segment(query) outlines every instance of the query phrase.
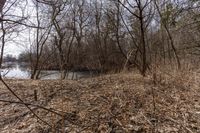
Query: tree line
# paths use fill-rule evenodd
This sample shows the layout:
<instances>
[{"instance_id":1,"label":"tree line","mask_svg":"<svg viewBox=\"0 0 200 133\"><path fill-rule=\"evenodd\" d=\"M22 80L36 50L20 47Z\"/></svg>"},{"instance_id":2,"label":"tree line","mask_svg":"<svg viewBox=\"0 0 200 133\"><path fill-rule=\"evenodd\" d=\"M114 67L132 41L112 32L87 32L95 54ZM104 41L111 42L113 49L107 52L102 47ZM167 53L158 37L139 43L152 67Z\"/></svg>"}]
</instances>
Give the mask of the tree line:
<instances>
[{"instance_id":1,"label":"tree line","mask_svg":"<svg viewBox=\"0 0 200 133\"><path fill-rule=\"evenodd\" d=\"M137 68L144 77L147 71L152 69L152 65L167 65L176 66L180 69L183 63L190 62L198 62L200 46L199 39L200 29L200 21L199 10L200 2L193 0L104 0L54 0L50 1L42 0L33 0L27 1L15 0L9 1L4 7L1 17L1 25L2 31L1 39L2 45L1 50L1 55L3 55L4 45L16 34L23 30L29 31L29 41L25 43L27 49L20 55L20 59L29 62L32 71L31 78L38 79L41 70L46 69L59 69L61 72L61 79L65 78L67 72L73 69L95 69L104 72L110 72L108 71L118 72L126 69ZM12 8L16 8L21 11L20 15L13 12L9 12Z\"/></svg>"}]
</instances>

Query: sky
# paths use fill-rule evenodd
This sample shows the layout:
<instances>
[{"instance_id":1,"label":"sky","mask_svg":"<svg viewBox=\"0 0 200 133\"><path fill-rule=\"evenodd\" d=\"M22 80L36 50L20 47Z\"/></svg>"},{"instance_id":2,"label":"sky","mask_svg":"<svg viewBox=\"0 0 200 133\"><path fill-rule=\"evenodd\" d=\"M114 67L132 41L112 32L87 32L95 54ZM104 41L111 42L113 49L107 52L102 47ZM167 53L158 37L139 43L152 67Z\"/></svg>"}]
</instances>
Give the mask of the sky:
<instances>
[{"instance_id":1,"label":"sky","mask_svg":"<svg viewBox=\"0 0 200 133\"><path fill-rule=\"evenodd\" d=\"M12 20L16 20L20 18L24 12L24 14L25 17L29 16L29 17L28 21L29 25L34 25L34 23L38 23L37 22L35 18L36 14L35 7L33 4L32 0L7 0L3 10L3 12L6 12L5 18ZM21 53L25 51L30 50L30 44L34 42L35 30L34 28L26 28L28 29L12 34L14 35L10 37L12 38L10 39L16 38L14 40L15 41L10 41L6 42L5 50L4 55L10 54L14 56L18 56ZM13 1L17 1L17 3L13 5L12 6ZM25 26L21 26L21 28L25 28ZM15 37L17 33L18 34L18 37ZM67 0L61 0L64 2ZM6 10L9 9L9 10L7 13ZM13 16L17 16L19 17L14 17L14 19ZM46 1L50 1L52 0L48 0ZM10 17L11 15L12 17ZM10 7L12 8L9 8Z\"/></svg>"},{"instance_id":2,"label":"sky","mask_svg":"<svg viewBox=\"0 0 200 133\"><path fill-rule=\"evenodd\" d=\"M19 30L18 32L15 32L10 36L11 35L7 35L6 40L4 55L10 54L17 57L20 53L25 51L26 50L30 47L30 33L29 29L24 26L16 26L19 27L14 29ZM17 3L11 6L13 0L7 0L7 1L4 7L3 12L4 14L5 12L5 19L13 20L17 20L21 19L22 14L23 10L25 12L24 15L25 17L30 16L31 19L28 19L32 22L33 22L31 16L34 15L34 10L32 6L31 5L31 0L27 0L27 7L26 5L26 1L24 0L18 0L16 1L20 3ZM5 26L9 26L13 24L8 24ZM8 8L10 9L8 10L10 11L6 12ZM12 29L8 29L9 32ZM1 33L2 35L2 32ZM9 39L8 37L9 36ZM32 38L33 40L33 37Z\"/></svg>"},{"instance_id":3,"label":"sky","mask_svg":"<svg viewBox=\"0 0 200 133\"><path fill-rule=\"evenodd\" d=\"M15 56L16 57L22 52L25 50L23 47L15 45L16 44L9 44L9 45L5 47L5 51L4 55L10 54L11 55Z\"/></svg>"}]
</instances>

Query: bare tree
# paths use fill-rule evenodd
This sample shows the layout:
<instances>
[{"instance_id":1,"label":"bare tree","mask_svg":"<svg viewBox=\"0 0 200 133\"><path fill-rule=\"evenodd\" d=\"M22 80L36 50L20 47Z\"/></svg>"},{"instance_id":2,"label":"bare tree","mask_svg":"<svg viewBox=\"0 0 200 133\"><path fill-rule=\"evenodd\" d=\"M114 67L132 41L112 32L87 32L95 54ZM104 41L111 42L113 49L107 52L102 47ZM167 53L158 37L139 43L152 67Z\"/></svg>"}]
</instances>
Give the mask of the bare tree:
<instances>
[{"instance_id":1,"label":"bare tree","mask_svg":"<svg viewBox=\"0 0 200 133\"><path fill-rule=\"evenodd\" d=\"M172 35L169 29L169 25L168 20L170 19L169 16L166 16L164 19L164 17L156 0L154 0L154 3L155 5L161 20L161 23L164 28L165 29L169 39L170 43L171 46L174 52L175 56L178 66L179 69L181 66L181 65L178 55L177 51L174 44L174 40ZM166 13L168 14L169 12L167 9ZM165 4L164 5L165 7ZM170 49L169 50L170 52Z\"/></svg>"},{"instance_id":2,"label":"bare tree","mask_svg":"<svg viewBox=\"0 0 200 133\"><path fill-rule=\"evenodd\" d=\"M69 65L70 56L72 44L74 40L75 35L75 31L74 27L75 25L75 21L73 17L72 20L65 18L70 18L69 15L70 14L69 10L71 9L71 5L68 5L67 1L62 3L60 3L51 6L52 13L51 16L52 25L54 26L55 30L54 39L54 43L58 50L59 56L59 63L61 75L60 77L61 79L65 79L67 71L66 69L68 69ZM67 20L69 22L66 22ZM65 19L66 21L64 21ZM66 49L68 50L65 50Z\"/></svg>"},{"instance_id":3,"label":"bare tree","mask_svg":"<svg viewBox=\"0 0 200 133\"><path fill-rule=\"evenodd\" d=\"M32 47L34 47L33 54L31 57L32 63L31 61L32 65L32 68L31 79L38 79L40 74L41 68L42 70L41 66L45 64L41 64L40 60L41 58L44 46L49 36L51 29L52 25L47 23L49 22L45 22L45 23L47 26L47 28L45 29L41 29L42 23L43 20L43 24L44 22L43 18L44 16L41 17L41 12L43 12L39 10L39 2L35 1L32 2L35 4L36 12L36 19L37 25L36 32L36 36L34 44L36 44ZM42 25L44 26L44 24Z\"/></svg>"},{"instance_id":4,"label":"bare tree","mask_svg":"<svg viewBox=\"0 0 200 133\"><path fill-rule=\"evenodd\" d=\"M152 0L135 0L131 2L128 0L127 0L123 3L122 1L118 0L118 4L119 2L129 13L135 17L139 24L138 25L140 35L139 38L140 38L138 47L140 50L141 51L140 56L140 67L139 69L142 75L145 76L146 71L148 67L147 54L147 44L146 37L147 29L152 19L153 13L151 3L152 5Z\"/></svg>"}]
</instances>

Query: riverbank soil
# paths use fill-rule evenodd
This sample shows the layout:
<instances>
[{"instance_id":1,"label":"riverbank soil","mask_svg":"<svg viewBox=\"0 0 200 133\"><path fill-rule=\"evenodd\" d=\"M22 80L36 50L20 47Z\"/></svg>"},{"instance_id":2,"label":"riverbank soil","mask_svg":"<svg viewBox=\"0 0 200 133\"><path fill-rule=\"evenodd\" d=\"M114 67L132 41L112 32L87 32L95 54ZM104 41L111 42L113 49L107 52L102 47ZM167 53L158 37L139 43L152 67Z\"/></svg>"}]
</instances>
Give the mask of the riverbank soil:
<instances>
[{"instance_id":1,"label":"riverbank soil","mask_svg":"<svg viewBox=\"0 0 200 133\"><path fill-rule=\"evenodd\" d=\"M152 132L165 133L173 132L186 133L195 133L200 132L200 83L198 73L186 72L188 73L178 72L176 74L172 73L157 73L143 78L140 74L134 73L130 73L114 74L78 80L77 81L67 80L60 81L58 80L43 80L39 81L29 80L15 80L10 79L5 80L15 93L24 100L24 102L45 107L44 109L34 106L29 106L38 116L50 125L46 125L38 119L22 104L5 102L5 100L15 102L19 101L0 83L0 100L4 100L4 102L0 102L0 133L33 133L64 132L77 133L75 132L92 133L96 132L103 133L148 133ZM37 93L37 98L35 97L35 93ZM45 109L51 109L51 112ZM53 113L54 110L57 114Z\"/></svg>"}]
</instances>

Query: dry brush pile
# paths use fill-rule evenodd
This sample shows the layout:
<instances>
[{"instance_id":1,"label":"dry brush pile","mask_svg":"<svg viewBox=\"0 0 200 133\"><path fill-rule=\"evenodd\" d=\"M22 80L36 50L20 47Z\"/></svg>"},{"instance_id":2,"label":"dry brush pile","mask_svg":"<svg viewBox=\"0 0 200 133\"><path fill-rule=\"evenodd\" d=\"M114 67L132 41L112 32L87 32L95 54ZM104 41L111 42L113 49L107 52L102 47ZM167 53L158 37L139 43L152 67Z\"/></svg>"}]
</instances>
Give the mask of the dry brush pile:
<instances>
[{"instance_id":1,"label":"dry brush pile","mask_svg":"<svg viewBox=\"0 0 200 133\"><path fill-rule=\"evenodd\" d=\"M1 106L0 111L0 130L2 133L11 132L31 132L36 133L41 132L83 132L88 133L92 132L107 133L105 132L113 133L136 132L134 133L156 132L161 133L172 132L193 133L200 132L200 82L199 84L200 73L196 72L176 71L172 72L160 71L157 70L155 73L144 78L140 74L130 73L112 74L94 78L82 79L75 81L65 80L67 81L51 80L40 81L28 80L5 80L9 85L26 103L30 103L34 105L40 105L46 108L44 109L35 106L30 106L37 115L45 121L49 123L50 126L46 125L34 117L24 105L15 103L4 102L0 102ZM18 101L1 85L0 99L11 101ZM34 90L37 90L38 96L36 102L34 96ZM49 109L52 111L46 110L45 109Z\"/></svg>"}]
</instances>

